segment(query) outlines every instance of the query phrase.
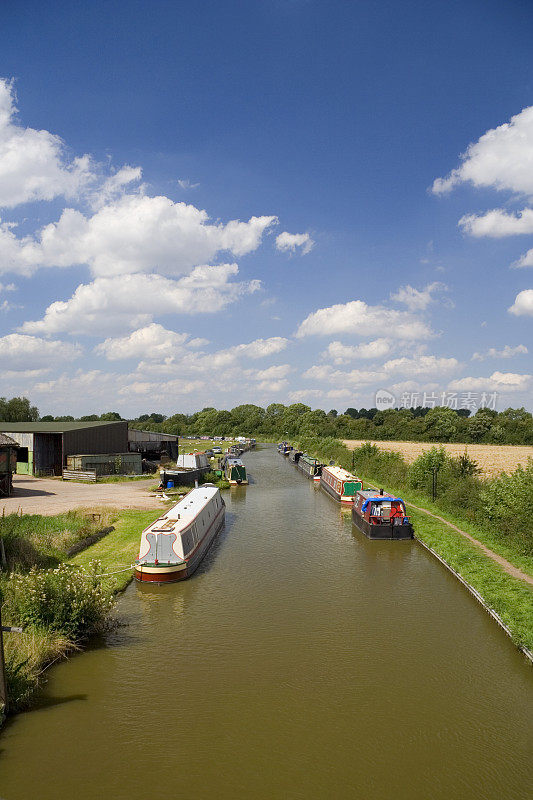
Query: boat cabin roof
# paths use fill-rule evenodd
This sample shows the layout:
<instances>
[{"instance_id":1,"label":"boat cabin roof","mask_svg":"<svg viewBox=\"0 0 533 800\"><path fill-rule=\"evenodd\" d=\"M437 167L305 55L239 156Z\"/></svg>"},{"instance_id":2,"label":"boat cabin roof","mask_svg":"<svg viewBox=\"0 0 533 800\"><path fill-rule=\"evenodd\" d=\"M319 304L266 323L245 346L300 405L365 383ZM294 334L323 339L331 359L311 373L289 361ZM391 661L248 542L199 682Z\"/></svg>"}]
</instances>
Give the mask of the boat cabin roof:
<instances>
[{"instance_id":1,"label":"boat cabin roof","mask_svg":"<svg viewBox=\"0 0 533 800\"><path fill-rule=\"evenodd\" d=\"M242 465L243 463L241 459L236 457L229 457L226 459L226 463L230 465Z\"/></svg>"},{"instance_id":2,"label":"boat cabin roof","mask_svg":"<svg viewBox=\"0 0 533 800\"><path fill-rule=\"evenodd\" d=\"M352 480L360 481L361 480L341 467L335 466L327 466L323 468L326 469L339 480L347 481Z\"/></svg>"},{"instance_id":3,"label":"boat cabin roof","mask_svg":"<svg viewBox=\"0 0 533 800\"><path fill-rule=\"evenodd\" d=\"M183 498L156 521L152 525L160 528L160 523L166 521L175 521L178 519L188 521L196 517L205 505L206 501L212 499L219 491L217 487L207 485L193 489Z\"/></svg>"}]
</instances>

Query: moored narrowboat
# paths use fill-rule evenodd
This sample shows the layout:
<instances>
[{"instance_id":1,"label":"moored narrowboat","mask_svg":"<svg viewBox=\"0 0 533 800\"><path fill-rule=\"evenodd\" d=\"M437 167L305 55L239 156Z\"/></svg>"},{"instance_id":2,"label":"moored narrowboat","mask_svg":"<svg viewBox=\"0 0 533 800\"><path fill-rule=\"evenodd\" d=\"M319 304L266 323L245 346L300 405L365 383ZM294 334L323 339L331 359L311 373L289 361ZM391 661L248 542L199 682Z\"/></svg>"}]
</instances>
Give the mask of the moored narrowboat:
<instances>
[{"instance_id":1,"label":"moored narrowboat","mask_svg":"<svg viewBox=\"0 0 533 800\"><path fill-rule=\"evenodd\" d=\"M352 510L352 520L354 525L369 538L376 539L412 539L414 535L412 524L407 516L405 504L402 498L396 497L370 490L359 490L356 495Z\"/></svg>"},{"instance_id":2,"label":"moored narrowboat","mask_svg":"<svg viewBox=\"0 0 533 800\"><path fill-rule=\"evenodd\" d=\"M224 522L225 516L225 504L217 487L212 484L204 484L203 486L193 489L179 502L142 532L138 559L135 562L134 575L137 580L159 584L175 582L189 577L195 571Z\"/></svg>"},{"instance_id":3,"label":"moored narrowboat","mask_svg":"<svg viewBox=\"0 0 533 800\"><path fill-rule=\"evenodd\" d=\"M332 496L343 504L352 504L357 491L362 490L362 481L341 467L333 466L323 466L320 479L320 486Z\"/></svg>"},{"instance_id":4,"label":"moored narrowboat","mask_svg":"<svg viewBox=\"0 0 533 800\"><path fill-rule=\"evenodd\" d=\"M302 454L302 451L299 451L294 449L289 452L288 458L290 462L296 465L297 465Z\"/></svg>"},{"instance_id":5,"label":"moored narrowboat","mask_svg":"<svg viewBox=\"0 0 533 800\"><path fill-rule=\"evenodd\" d=\"M309 478L319 482L322 469L324 465L317 459L310 456L304 453L299 458L297 466L300 471Z\"/></svg>"},{"instance_id":6,"label":"moored narrowboat","mask_svg":"<svg viewBox=\"0 0 533 800\"><path fill-rule=\"evenodd\" d=\"M225 462L225 476L231 485L244 485L248 484L246 468L240 458L226 457Z\"/></svg>"}]
</instances>

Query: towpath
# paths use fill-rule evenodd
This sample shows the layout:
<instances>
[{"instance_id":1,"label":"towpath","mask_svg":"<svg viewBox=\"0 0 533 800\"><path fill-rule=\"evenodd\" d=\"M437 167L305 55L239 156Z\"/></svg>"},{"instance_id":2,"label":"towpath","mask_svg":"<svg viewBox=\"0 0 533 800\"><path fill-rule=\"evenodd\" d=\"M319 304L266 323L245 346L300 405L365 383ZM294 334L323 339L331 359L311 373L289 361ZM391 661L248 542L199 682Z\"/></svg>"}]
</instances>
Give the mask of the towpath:
<instances>
[{"instance_id":1,"label":"towpath","mask_svg":"<svg viewBox=\"0 0 533 800\"><path fill-rule=\"evenodd\" d=\"M415 505L411 502L407 501L407 505L425 514L434 518L448 526L476 545L489 557L500 565L505 572L516 578L526 581L528 584L533 585L533 577L524 572L516 567L504 558L493 551L481 542L465 531L438 515L437 515L426 509Z\"/></svg>"},{"instance_id":2,"label":"towpath","mask_svg":"<svg viewBox=\"0 0 533 800\"><path fill-rule=\"evenodd\" d=\"M42 479L17 475L13 477L14 493L10 498L0 498L0 514L4 508L6 514L20 512L30 514L52 515L62 513L74 508L103 506L125 509L151 510L162 507L162 502L148 490L157 482L153 477L149 479L119 483L107 483L85 484L49 479Z\"/></svg>"}]
</instances>

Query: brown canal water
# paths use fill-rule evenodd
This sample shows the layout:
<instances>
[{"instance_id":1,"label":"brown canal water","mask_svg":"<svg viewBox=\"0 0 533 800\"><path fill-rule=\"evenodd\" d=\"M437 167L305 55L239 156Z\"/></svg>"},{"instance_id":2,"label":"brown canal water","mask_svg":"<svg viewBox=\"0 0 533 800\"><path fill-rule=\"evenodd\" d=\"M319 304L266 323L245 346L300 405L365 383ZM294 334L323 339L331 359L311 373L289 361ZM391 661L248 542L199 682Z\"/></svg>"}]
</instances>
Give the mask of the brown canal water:
<instances>
[{"instance_id":1,"label":"brown canal water","mask_svg":"<svg viewBox=\"0 0 533 800\"><path fill-rule=\"evenodd\" d=\"M194 577L179 585L154 588L132 584L118 603L121 615L129 624L108 635L102 645L51 669L40 708L13 719L0 738L0 796L5 800L193 798L197 800L353 798L359 800L474 800L532 797L532 670L508 639L463 587L415 542L370 542L352 528L350 517L270 447L245 457L254 484L226 492L227 524Z\"/></svg>"}]
</instances>

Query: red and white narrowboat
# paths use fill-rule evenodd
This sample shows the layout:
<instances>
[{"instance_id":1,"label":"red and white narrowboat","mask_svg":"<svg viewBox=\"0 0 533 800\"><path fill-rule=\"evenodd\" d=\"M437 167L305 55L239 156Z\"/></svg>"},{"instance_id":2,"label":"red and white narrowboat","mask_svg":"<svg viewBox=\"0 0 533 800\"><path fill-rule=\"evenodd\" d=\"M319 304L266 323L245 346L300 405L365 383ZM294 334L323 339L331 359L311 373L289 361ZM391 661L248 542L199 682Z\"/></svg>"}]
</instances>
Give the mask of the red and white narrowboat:
<instances>
[{"instance_id":1,"label":"red and white narrowboat","mask_svg":"<svg viewBox=\"0 0 533 800\"><path fill-rule=\"evenodd\" d=\"M341 467L333 466L323 466L320 478L320 486L334 498L344 504L352 504L357 491L362 489L362 481Z\"/></svg>"},{"instance_id":2,"label":"red and white narrowboat","mask_svg":"<svg viewBox=\"0 0 533 800\"><path fill-rule=\"evenodd\" d=\"M212 484L204 484L203 486L193 489L164 515L160 517L142 532L139 555L135 563L134 575L138 581L160 583L174 582L188 578L198 566L225 520L225 504L217 487Z\"/></svg>"},{"instance_id":3,"label":"red and white narrowboat","mask_svg":"<svg viewBox=\"0 0 533 800\"><path fill-rule=\"evenodd\" d=\"M412 539L414 535L412 525L406 513L406 508L403 499L379 492L368 490L362 490L357 492L352 511L352 520L354 525L369 538L376 539Z\"/></svg>"}]
</instances>

